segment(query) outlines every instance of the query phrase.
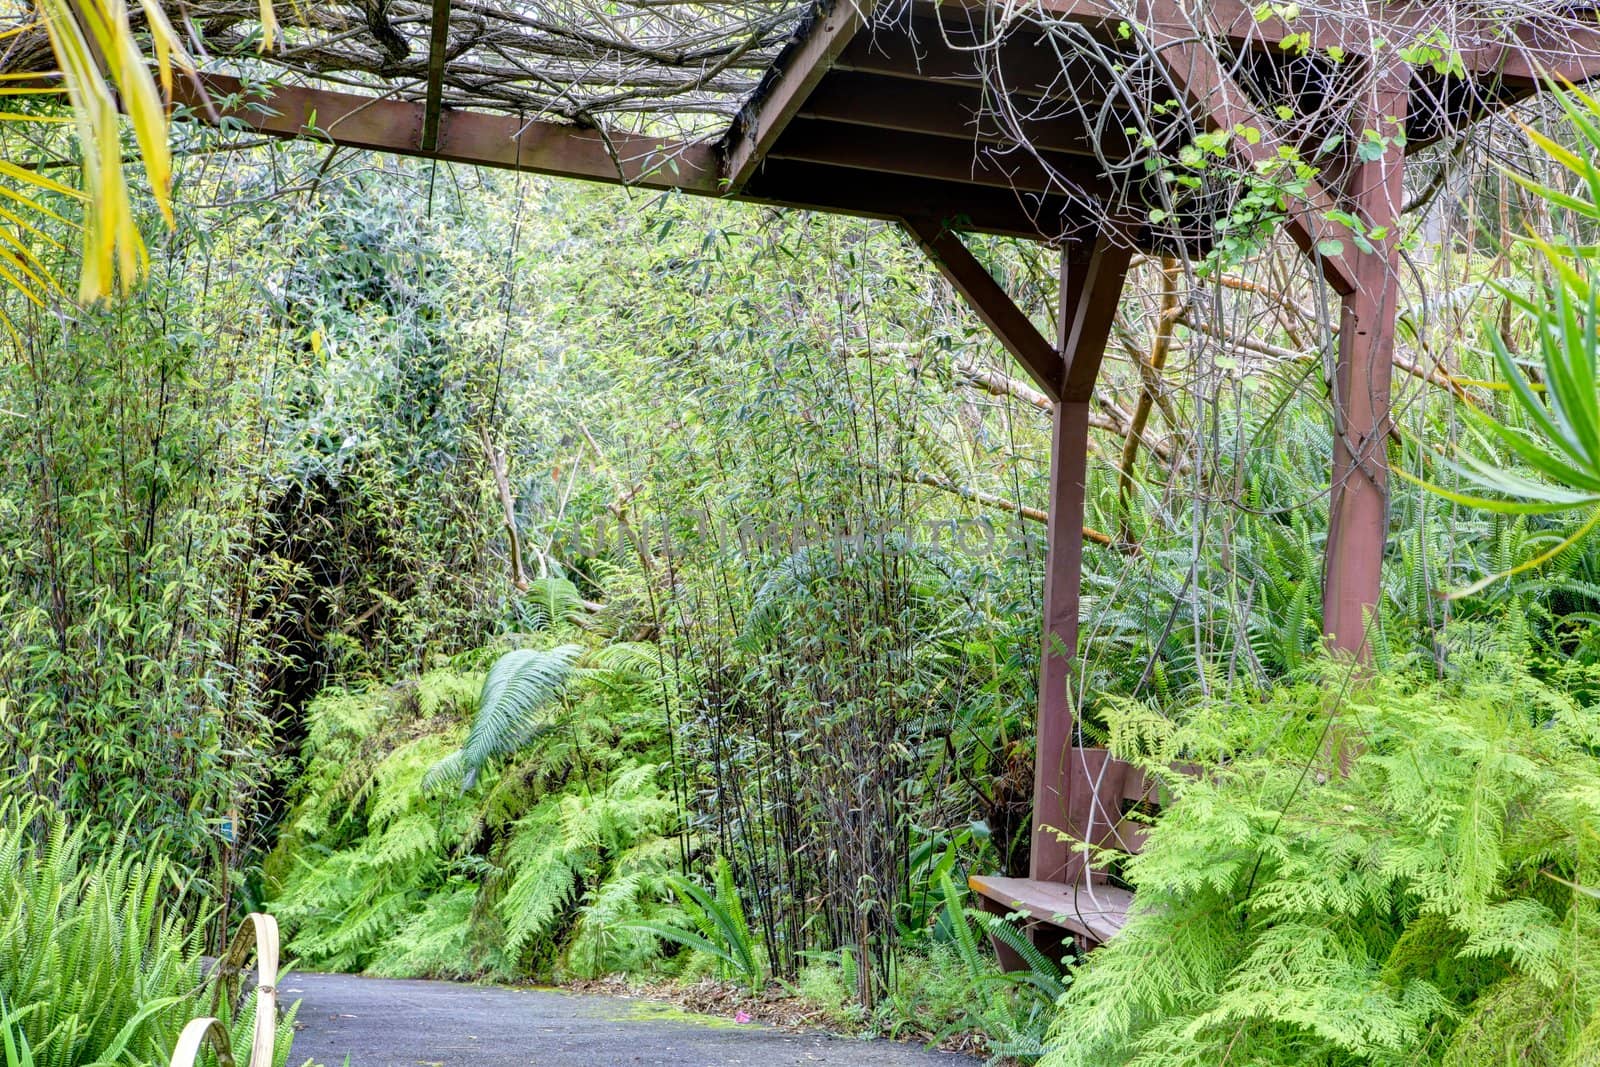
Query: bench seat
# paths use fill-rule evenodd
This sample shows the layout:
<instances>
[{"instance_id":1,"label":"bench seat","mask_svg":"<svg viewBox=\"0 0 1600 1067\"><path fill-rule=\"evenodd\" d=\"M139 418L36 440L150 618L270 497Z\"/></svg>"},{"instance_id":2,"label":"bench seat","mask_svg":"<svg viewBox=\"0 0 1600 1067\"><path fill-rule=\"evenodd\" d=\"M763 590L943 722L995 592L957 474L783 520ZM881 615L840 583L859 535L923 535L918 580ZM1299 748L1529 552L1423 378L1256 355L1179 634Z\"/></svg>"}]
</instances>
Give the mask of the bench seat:
<instances>
[{"instance_id":1,"label":"bench seat","mask_svg":"<svg viewBox=\"0 0 1600 1067\"><path fill-rule=\"evenodd\" d=\"M1104 944L1123 927L1133 896L1131 892L1109 884L1076 885L1022 878L995 876L971 876L968 886L980 896L1007 912L1023 912L1033 921L1065 929L1089 943Z\"/></svg>"}]
</instances>

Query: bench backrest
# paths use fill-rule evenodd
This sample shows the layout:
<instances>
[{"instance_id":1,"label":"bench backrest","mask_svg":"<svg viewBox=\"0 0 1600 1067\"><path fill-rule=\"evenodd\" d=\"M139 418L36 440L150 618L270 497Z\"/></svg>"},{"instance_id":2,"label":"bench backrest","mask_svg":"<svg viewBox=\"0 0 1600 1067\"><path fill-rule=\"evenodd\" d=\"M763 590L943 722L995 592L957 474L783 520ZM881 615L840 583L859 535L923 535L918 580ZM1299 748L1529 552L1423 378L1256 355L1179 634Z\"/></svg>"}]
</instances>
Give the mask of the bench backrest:
<instances>
[{"instance_id":1,"label":"bench backrest","mask_svg":"<svg viewBox=\"0 0 1600 1067\"><path fill-rule=\"evenodd\" d=\"M1132 854L1141 851L1148 833L1147 820L1158 812L1158 784L1130 763L1112 756L1103 748L1074 748L1067 753L1070 770L1069 780L1068 817L1064 829L1073 840L1088 841L1099 847ZM1115 874L1114 867L1091 863L1083 853L1075 852L1069 857L1064 880L1070 884L1085 879L1102 883Z\"/></svg>"}]
</instances>

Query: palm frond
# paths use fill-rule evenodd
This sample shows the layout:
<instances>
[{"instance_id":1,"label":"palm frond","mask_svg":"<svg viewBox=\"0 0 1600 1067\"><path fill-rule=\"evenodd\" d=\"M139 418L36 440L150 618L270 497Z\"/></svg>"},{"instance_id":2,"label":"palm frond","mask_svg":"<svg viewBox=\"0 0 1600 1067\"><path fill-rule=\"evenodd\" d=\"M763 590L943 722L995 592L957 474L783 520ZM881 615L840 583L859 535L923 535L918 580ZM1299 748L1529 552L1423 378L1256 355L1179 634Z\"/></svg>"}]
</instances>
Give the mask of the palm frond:
<instances>
[{"instance_id":1,"label":"palm frond","mask_svg":"<svg viewBox=\"0 0 1600 1067\"><path fill-rule=\"evenodd\" d=\"M492 759L514 751L528 743L537 732L551 723L550 706L562 695L572 677L576 663L584 651L582 645L568 644L547 650L522 649L505 653L496 661L484 683L479 706L461 754L464 790L472 788L484 766Z\"/></svg>"}]
</instances>

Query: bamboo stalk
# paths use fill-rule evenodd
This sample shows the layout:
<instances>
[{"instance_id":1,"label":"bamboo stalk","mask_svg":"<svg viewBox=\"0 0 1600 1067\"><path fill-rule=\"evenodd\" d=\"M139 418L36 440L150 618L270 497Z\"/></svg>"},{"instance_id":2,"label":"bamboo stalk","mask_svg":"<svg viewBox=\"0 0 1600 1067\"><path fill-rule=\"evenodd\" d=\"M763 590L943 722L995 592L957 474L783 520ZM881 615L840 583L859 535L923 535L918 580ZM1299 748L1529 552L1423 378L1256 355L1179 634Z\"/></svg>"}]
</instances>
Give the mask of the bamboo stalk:
<instances>
[{"instance_id":1,"label":"bamboo stalk","mask_svg":"<svg viewBox=\"0 0 1600 1067\"><path fill-rule=\"evenodd\" d=\"M963 360L954 364L953 370L965 383L973 385L995 396L1015 398L1046 412L1052 410L1052 403L1046 395L1025 382L996 370ZM1120 434L1125 432L1124 427L1105 415L1090 413L1088 423L1092 427Z\"/></svg>"},{"instance_id":2,"label":"bamboo stalk","mask_svg":"<svg viewBox=\"0 0 1600 1067\"><path fill-rule=\"evenodd\" d=\"M1128 504L1133 488L1133 473L1139 447L1153 407L1161 390L1161 377L1171 345L1174 326L1180 313L1178 294L1178 264L1168 256L1163 261L1161 298L1155 333L1148 358L1137 361L1142 387L1125 440L1118 467L1118 511L1120 518L1120 542L1126 546L1134 543Z\"/></svg>"},{"instance_id":3,"label":"bamboo stalk","mask_svg":"<svg viewBox=\"0 0 1600 1067\"><path fill-rule=\"evenodd\" d=\"M1313 359L1313 355L1251 338L1234 336L1203 321L1184 315L1178 318L1185 326L1199 333L1245 350L1287 362L1299 363ZM1471 406L1477 406L1462 382L1438 368L1424 368L1395 354L1392 358L1393 366L1411 376L1452 393L1457 399Z\"/></svg>"},{"instance_id":4,"label":"bamboo stalk","mask_svg":"<svg viewBox=\"0 0 1600 1067\"><path fill-rule=\"evenodd\" d=\"M504 526L506 530L510 549L512 583L520 591L526 591L530 586L524 569L520 536L515 518L515 504L508 478L505 454L495 446L487 427L480 427L480 440L494 480L502 509Z\"/></svg>"}]
</instances>

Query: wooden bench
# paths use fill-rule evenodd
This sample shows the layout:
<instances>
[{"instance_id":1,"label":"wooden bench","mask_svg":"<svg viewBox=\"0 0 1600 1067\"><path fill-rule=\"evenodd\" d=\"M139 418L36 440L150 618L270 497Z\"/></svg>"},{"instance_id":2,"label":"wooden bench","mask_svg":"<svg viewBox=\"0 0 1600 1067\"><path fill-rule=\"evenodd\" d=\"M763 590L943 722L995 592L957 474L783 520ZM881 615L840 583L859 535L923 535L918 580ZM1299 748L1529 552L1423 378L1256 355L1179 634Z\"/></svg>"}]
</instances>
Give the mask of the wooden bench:
<instances>
[{"instance_id":1,"label":"wooden bench","mask_svg":"<svg viewBox=\"0 0 1600 1067\"><path fill-rule=\"evenodd\" d=\"M995 876L971 876L968 884L985 910L1000 915L1023 913L1022 926L1037 947L1059 961L1071 953L1085 951L1107 941L1121 929L1134 894L1119 880L1116 862L1093 862L1084 852L1072 852L1060 880ZM1090 841L1098 847L1130 855L1142 849L1147 833L1146 819L1157 811L1158 784L1127 762L1111 756L1105 748L1071 748L1073 786L1065 819L1053 823L1047 814L1034 816L1075 841ZM994 946L1004 969L1026 969L1026 964L1013 949L995 940Z\"/></svg>"}]
</instances>

